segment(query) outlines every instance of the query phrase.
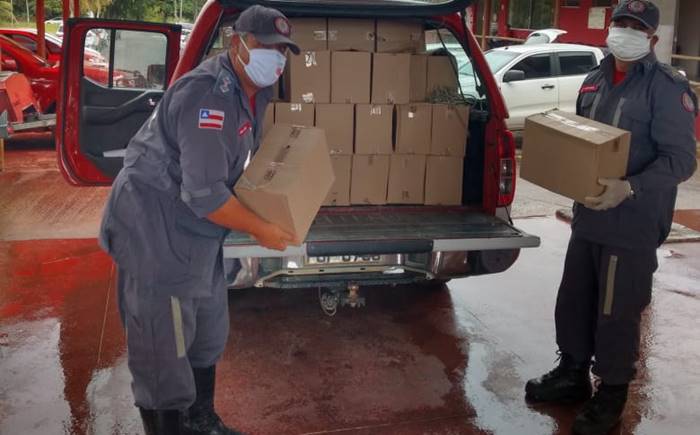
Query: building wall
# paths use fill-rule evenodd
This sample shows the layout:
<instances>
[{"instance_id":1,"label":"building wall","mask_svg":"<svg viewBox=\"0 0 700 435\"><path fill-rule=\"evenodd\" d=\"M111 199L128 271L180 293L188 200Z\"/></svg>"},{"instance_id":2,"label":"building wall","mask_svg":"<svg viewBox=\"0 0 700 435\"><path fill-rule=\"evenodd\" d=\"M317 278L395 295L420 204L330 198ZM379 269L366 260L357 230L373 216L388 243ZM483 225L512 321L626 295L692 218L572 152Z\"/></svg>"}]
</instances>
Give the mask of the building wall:
<instances>
[{"instance_id":1,"label":"building wall","mask_svg":"<svg viewBox=\"0 0 700 435\"><path fill-rule=\"evenodd\" d=\"M607 33L606 29L609 24L612 8L605 8L605 19L603 29L591 29L588 27L589 23L589 14L594 0L581 0L580 6L576 7L561 7L560 9L558 22L554 23L552 27L565 30L569 33L560 37L562 42L577 43L600 46L604 46ZM498 35L524 39L531 31L539 29L508 29L508 20L510 4L510 0L501 0L499 10L494 11L498 17ZM561 5L563 0L551 0L552 4L553 9L558 1ZM482 18L478 15L478 19Z\"/></svg>"},{"instance_id":2,"label":"building wall","mask_svg":"<svg viewBox=\"0 0 700 435\"><path fill-rule=\"evenodd\" d=\"M561 42L582 44L600 46L604 46L611 15L612 13L612 8L595 9L604 10L605 16L604 29L593 29L589 28L589 16L593 2L592 0L581 0L579 7L561 7L559 15L559 22L556 27L567 31L568 33L560 37Z\"/></svg>"}]
</instances>

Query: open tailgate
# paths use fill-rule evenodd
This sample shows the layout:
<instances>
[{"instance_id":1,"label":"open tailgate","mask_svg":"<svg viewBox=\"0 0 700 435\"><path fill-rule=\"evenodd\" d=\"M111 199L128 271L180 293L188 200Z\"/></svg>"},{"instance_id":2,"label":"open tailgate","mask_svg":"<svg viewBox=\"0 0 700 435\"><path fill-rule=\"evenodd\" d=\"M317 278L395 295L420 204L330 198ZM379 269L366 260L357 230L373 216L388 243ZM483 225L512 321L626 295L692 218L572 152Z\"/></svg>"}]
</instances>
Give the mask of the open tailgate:
<instances>
[{"instance_id":1,"label":"open tailgate","mask_svg":"<svg viewBox=\"0 0 700 435\"><path fill-rule=\"evenodd\" d=\"M539 237L527 234L494 216L460 207L446 209L418 207L412 208L363 207L343 210L324 210L317 216L302 246L290 246L284 251L277 251L260 247L247 233L231 232L224 242L224 257L229 258L263 258L297 256L372 255L405 253L496 250L536 247L541 243Z\"/></svg>"}]
</instances>

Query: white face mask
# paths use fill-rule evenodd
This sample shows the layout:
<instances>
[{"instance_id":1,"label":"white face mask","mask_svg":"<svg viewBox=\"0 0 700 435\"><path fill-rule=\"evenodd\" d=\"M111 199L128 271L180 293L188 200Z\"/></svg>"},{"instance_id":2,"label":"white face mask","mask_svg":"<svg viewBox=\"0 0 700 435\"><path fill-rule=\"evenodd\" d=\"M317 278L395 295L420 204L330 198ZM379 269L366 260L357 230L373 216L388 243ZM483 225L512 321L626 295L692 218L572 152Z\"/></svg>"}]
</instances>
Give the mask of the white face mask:
<instances>
[{"instance_id":1,"label":"white face mask","mask_svg":"<svg viewBox=\"0 0 700 435\"><path fill-rule=\"evenodd\" d=\"M630 62L639 60L646 56L651 50L649 35L643 31L630 28L616 27L610 27L608 31L606 42L614 57L620 60Z\"/></svg>"},{"instance_id":2,"label":"white face mask","mask_svg":"<svg viewBox=\"0 0 700 435\"><path fill-rule=\"evenodd\" d=\"M244 65L244 69L247 75L250 79L257 87L262 88L273 85L279 78L283 71L286 63L286 57L276 49L255 48L251 50L247 46L241 37L241 43L249 53L249 61L247 65L238 54L237 58Z\"/></svg>"}]
</instances>

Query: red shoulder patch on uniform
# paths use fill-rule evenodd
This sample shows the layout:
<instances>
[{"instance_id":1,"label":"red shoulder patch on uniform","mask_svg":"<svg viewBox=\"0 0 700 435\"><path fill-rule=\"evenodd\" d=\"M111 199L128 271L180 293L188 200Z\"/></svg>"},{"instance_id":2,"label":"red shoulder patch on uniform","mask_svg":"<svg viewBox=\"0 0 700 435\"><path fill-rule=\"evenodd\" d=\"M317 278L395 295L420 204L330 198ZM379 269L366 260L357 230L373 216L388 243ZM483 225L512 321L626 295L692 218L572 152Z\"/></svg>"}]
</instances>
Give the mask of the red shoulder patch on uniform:
<instances>
[{"instance_id":1,"label":"red shoulder patch on uniform","mask_svg":"<svg viewBox=\"0 0 700 435\"><path fill-rule=\"evenodd\" d=\"M598 88L598 85L596 84L589 84L591 85L586 85L581 87L579 92L580 94L597 92Z\"/></svg>"},{"instance_id":2,"label":"red shoulder patch on uniform","mask_svg":"<svg viewBox=\"0 0 700 435\"><path fill-rule=\"evenodd\" d=\"M695 104L692 98L689 93L685 92L683 94L681 99L683 108L687 111L693 113L695 112Z\"/></svg>"}]
</instances>

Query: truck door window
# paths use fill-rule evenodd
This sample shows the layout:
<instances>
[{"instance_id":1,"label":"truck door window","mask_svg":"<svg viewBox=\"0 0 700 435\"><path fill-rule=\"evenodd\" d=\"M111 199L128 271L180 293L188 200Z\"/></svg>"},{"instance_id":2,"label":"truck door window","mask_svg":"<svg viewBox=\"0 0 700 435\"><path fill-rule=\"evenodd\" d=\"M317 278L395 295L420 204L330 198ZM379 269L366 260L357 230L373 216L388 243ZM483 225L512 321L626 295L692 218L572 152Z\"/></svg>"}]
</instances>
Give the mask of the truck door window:
<instances>
[{"instance_id":1,"label":"truck door window","mask_svg":"<svg viewBox=\"0 0 700 435\"><path fill-rule=\"evenodd\" d=\"M167 38L164 34L144 31L93 29L86 36L83 50L96 50L105 60L105 64L90 62L84 52L83 59L83 71L85 76L102 85L110 88L155 89L161 90L165 88L165 70L167 47Z\"/></svg>"},{"instance_id":2,"label":"truck door window","mask_svg":"<svg viewBox=\"0 0 700 435\"><path fill-rule=\"evenodd\" d=\"M480 84L479 76L475 71L472 63L462 46L455 36L448 29L441 29L437 30L426 30L425 37L426 44L425 51L434 54L446 54L451 56L457 69L457 74L459 82L459 86L464 97L481 98L479 94Z\"/></svg>"},{"instance_id":3,"label":"truck door window","mask_svg":"<svg viewBox=\"0 0 700 435\"><path fill-rule=\"evenodd\" d=\"M573 75L579 75L586 74L596 65L594 55L590 52L567 52L558 54L560 69L560 75L564 76Z\"/></svg>"},{"instance_id":4,"label":"truck door window","mask_svg":"<svg viewBox=\"0 0 700 435\"><path fill-rule=\"evenodd\" d=\"M530 56L522 60L510 69L513 70L519 70L525 72L525 80L544 78L552 76L551 64L550 59L550 54L539 54Z\"/></svg>"}]
</instances>

